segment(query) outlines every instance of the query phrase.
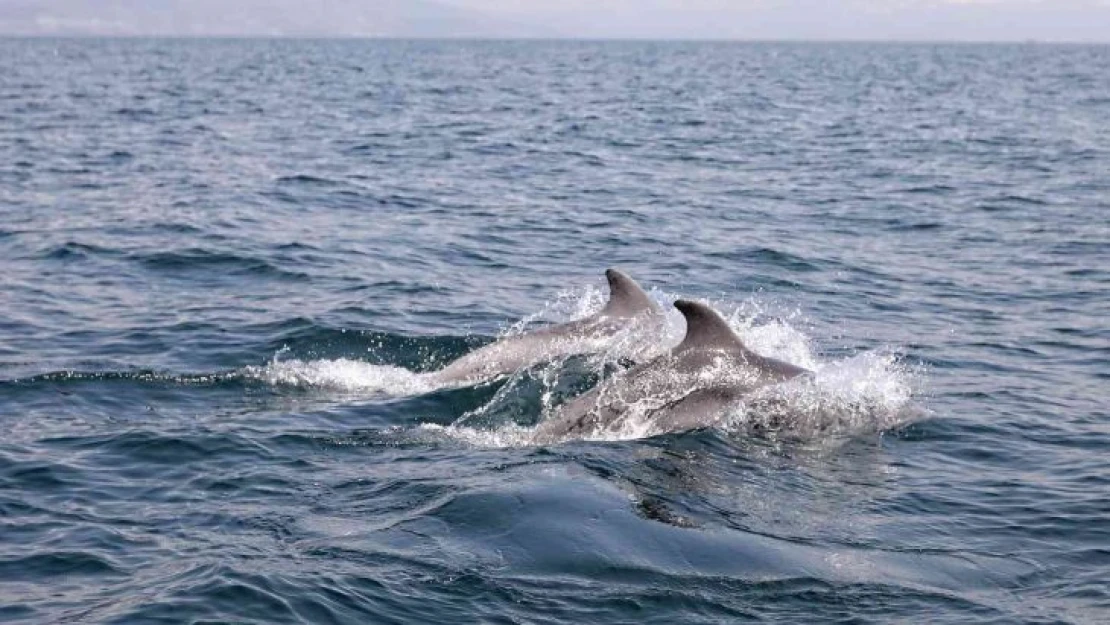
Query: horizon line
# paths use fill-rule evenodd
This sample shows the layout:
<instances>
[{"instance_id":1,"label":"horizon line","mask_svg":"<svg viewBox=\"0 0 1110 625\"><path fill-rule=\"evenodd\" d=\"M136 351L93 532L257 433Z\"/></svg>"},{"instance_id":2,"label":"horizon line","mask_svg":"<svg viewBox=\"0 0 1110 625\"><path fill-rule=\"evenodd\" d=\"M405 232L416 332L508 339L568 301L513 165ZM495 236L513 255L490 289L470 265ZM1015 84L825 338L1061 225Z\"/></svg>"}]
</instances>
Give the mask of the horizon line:
<instances>
[{"instance_id":1,"label":"horizon line","mask_svg":"<svg viewBox=\"0 0 1110 625\"><path fill-rule=\"evenodd\" d=\"M930 45L1053 45L1110 46L1110 40L1086 39L1046 39L1034 38L1012 39L975 39L885 38L867 39L841 38L735 38L713 37L698 38L682 37L652 37L630 36L625 37L519 36L439 35L435 36L316 34L244 34L92 33L42 33L0 32L0 39L140 40L230 40L355 41L496 42L509 42L652 43L827 44L893 44Z\"/></svg>"}]
</instances>

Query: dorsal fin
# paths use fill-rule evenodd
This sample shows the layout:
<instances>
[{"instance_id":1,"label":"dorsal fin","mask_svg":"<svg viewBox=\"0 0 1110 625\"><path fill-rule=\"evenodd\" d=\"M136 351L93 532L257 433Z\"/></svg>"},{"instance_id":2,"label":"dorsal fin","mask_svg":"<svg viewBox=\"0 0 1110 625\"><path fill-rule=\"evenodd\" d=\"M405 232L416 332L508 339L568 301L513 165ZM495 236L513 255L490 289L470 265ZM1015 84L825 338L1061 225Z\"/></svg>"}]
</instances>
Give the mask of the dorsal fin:
<instances>
[{"instance_id":1,"label":"dorsal fin","mask_svg":"<svg viewBox=\"0 0 1110 625\"><path fill-rule=\"evenodd\" d=\"M658 307L646 292L628 275L616 269L611 268L606 271L606 277L609 285L610 293L609 301L602 311L601 315L613 317L631 317L646 312L656 313L660 312Z\"/></svg>"},{"instance_id":2,"label":"dorsal fin","mask_svg":"<svg viewBox=\"0 0 1110 625\"><path fill-rule=\"evenodd\" d=\"M682 314L685 318L687 326L685 338L679 346L675 348L675 352L691 349L722 349L733 350L737 349L746 350L740 338L736 335L723 317L711 308L705 304L689 300L678 300L673 304Z\"/></svg>"}]
</instances>

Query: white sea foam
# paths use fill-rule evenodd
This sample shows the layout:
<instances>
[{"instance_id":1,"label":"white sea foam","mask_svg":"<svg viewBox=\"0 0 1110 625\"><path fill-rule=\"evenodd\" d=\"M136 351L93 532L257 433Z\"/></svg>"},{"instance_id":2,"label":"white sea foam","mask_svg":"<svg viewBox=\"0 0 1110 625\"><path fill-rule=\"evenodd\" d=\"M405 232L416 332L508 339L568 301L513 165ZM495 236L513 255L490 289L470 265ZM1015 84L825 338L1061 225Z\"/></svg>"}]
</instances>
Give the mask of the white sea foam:
<instances>
[{"instance_id":1,"label":"white sea foam","mask_svg":"<svg viewBox=\"0 0 1110 625\"><path fill-rule=\"evenodd\" d=\"M243 371L243 376L277 386L329 389L362 394L380 394L392 396L414 395L435 390L436 385L428 376L399 367L373 364L347 358L311 360L307 361L296 359L280 360L276 359L263 366L248 366Z\"/></svg>"},{"instance_id":2,"label":"white sea foam","mask_svg":"<svg viewBox=\"0 0 1110 625\"><path fill-rule=\"evenodd\" d=\"M454 424L445 426L436 424L424 424L418 427L423 432L439 436L443 436L477 447L493 448L529 446L533 444L533 428L510 423L494 429L485 429Z\"/></svg>"},{"instance_id":3,"label":"white sea foam","mask_svg":"<svg viewBox=\"0 0 1110 625\"><path fill-rule=\"evenodd\" d=\"M914 387L920 374L899 361L894 353L888 351L865 352L841 360L815 361L811 366L814 375L796 378L786 383L759 389L729 408L720 425L725 430L739 432L757 429L793 437L811 438L821 436L886 430L900 425L913 418L911 402Z\"/></svg>"}]
</instances>

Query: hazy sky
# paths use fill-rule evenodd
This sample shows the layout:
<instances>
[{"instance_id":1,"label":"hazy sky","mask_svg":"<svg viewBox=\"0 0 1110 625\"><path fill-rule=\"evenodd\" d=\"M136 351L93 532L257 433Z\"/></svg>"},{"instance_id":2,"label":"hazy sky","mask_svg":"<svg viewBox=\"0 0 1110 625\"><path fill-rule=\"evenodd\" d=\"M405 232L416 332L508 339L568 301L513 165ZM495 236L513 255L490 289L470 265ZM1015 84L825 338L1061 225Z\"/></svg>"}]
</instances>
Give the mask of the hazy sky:
<instances>
[{"instance_id":1,"label":"hazy sky","mask_svg":"<svg viewBox=\"0 0 1110 625\"><path fill-rule=\"evenodd\" d=\"M1028 40L1110 41L1110 0L440 0L446 3L525 20L537 20L558 30L580 36L811 39L885 39Z\"/></svg>"},{"instance_id":2,"label":"hazy sky","mask_svg":"<svg viewBox=\"0 0 1110 625\"><path fill-rule=\"evenodd\" d=\"M183 35L271 35L428 36L634 38L863 40L1084 41L1110 42L1110 0L318 0L310 2L299 0L0 0L0 33L42 34Z\"/></svg>"}]
</instances>

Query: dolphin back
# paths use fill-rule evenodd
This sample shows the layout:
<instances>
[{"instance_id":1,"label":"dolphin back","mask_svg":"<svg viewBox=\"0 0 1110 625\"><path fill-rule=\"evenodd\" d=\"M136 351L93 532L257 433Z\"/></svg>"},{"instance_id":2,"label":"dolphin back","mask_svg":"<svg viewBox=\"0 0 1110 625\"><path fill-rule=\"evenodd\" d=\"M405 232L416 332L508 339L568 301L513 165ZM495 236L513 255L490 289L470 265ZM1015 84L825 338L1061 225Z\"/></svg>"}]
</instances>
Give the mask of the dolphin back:
<instances>
[{"instance_id":1,"label":"dolphin back","mask_svg":"<svg viewBox=\"0 0 1110 625\"><path fill-rule=\"evenodd\" d=\"M707 349L729 351L746 350L740 338L736 335L723 317L714 310L705 304L689 300L678 300L673 304L682 314L686 321L687 327L684 339L675 349L675 353L701 349Z\"/></svg>"},{"instance_id":2,"label":"dolphin back","mask_svg":"<svg viewBox=\"0 0 1110 625\"><path fill-rule=\"evenodd\" d=\"M609 303L599 312L585 318L532 330L521 335L504 338L465 355L438 371L431 374L434 379L444 383L467 382L475 383L513 373L518 370L563 357L591 352L598 349L598 341L615 334L644 317L654 320L662 317L659 307L631 277L616 269L608 269L606 275L610 290Z\"/></svg>"},{"instance_id":3,"label":"dolphin back","mask_svg":"<svg viewBox=\"0 0 1110 625\"><path fill-rule=\"evenodd\" d=\"M652 314L661 314L661 311L657 305L635 280L623 272L614 268L609 268L605 274L609 285L610 293L609 301L600 313L601 316L620 318L627 318L647 313Z\"/></svg>"},{"instance_id":4,"label":"dolphin back","mask_svg":"<svg viewBox=\"0 0 1110 625\"><path fill-rule=\"evenodd\" d=\"M745 366L754 368L769 381L782 381L810 372L805 369L780 360L760 355L748 349L722 316L706 304L689 300L677 300L674 305L683 314L687 324L687 331L683 342L673 350L676 356L692 356L700 352L725 353L740 360Z\"/></svg>"},{"instance_id":5,"label":"dolphin back","mask_svg":"<svg viewBox=\"0 0 1110 625\"><path fill-rule=\"evenodd\" d=\"M667 432L681 431L713 425L723 416L723 410L733 402L759 387L787 380L808 371L788 363L759 355L747 349L722 316L705 304L688 300L679 300L674 304L687 320L687 331L683 342L668 353L613 376L596 387L560 406L555 413L536 428L534 442L545 444L571 437L581 437L619 429L634 419L652 435Z\"/></svg>"}]
</instances>

